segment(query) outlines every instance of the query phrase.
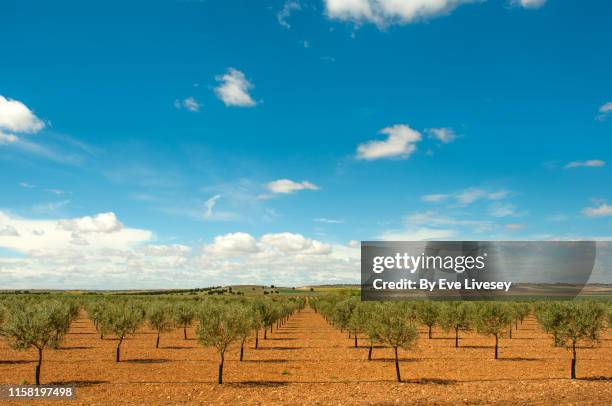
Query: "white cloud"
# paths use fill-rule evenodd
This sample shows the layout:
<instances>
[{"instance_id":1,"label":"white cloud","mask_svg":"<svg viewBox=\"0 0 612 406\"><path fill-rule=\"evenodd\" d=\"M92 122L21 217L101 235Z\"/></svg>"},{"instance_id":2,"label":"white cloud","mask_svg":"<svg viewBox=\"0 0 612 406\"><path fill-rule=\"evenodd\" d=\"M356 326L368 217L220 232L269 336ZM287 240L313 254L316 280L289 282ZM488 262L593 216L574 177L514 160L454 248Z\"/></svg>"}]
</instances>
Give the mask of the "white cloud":
<instances>
[{"instance_id":1,"label":"white cloud","mask_svg":"<svg viewBox=\"0 0 612 406\"><path fill-rule=\"evenodd\" d=\"M222 75L217 76L216 80L221 83L215 88L215 92L218 98L227 106L253 107L257 104L252 98L248 91L254 87L252 83L247 80L243 72L233 68L228 68L228 72Z\"/></svg>"},{"instance_id":2,"label":"white cloud","mask_svg":"<svg viewBox=\"0 0 612 406\"><path fill-rule=\"evenodd\" d=\"M9 99L1 95L0 96L0 130L5 130L20 133L36 133L45 127L45 124L23 103L17 100Z\"/></svg>"},{"instance_id":3,"label":"white cloud","mask_svg":"<svg viewBox=\"0 0 612 406\"><path fill-rule=\"evenodd\" d=\"M278 179L280 180L273 181L267 184L266 186L268 190L275 194L290 194L302 190L318 190L319 187L308 181L296 182L289 179Z\"/></svg>"},{"instance_id":4,"label":"white cloud","mask_svg":"<svg viewBox=\"0 0 612 406\"><path fill-rule=\"evenodd\" d=\"M594 159L595 160L578 161L574 161L569 163L564 166L565 169L568 169L580 167L600 167L605 166L605 161Z\"/></svg>"},{"instance_id":5,"label":"white cloud","mask_svg":"<svg viewBox=\"0 0 612 406\"><path fill-rule=\"evenodd\" d=\"M329 254L331 251L331 246L316 240L309 239L299 234L284 232L285 233L266 234L261 237L260 241L264 249L274 249L283 253L297 253L307 255L314 255Z\"/></svg>"},{"instance_id":6,"label":"white cloud","mask_svg":"<svg viewBox=\"0 0 612 406\"><path fill-rule=\"evenodd\" d=\"M329 224L340 224L344 223L344 220L337 219L321 218L316 218L312 220L315 222Z\"/></svg>"},{"instance_id":7,"label":"white cloud","mask_svg":"<svg viewBox=\"0 0 612 406\"><path fill-rule=\"evenodd\" d=\"M425 195L421 196L421 200L427 202L434 203L441 202L446 200L451 196L447 194L428 194L430 195Z\"/></svg>"},{"instance_id":8,"label":"white cloud","mask_svg":"<svg viewBox=\"0 0 612 406\"><path fill-rule=\"evenodd\" d=\"M259 251L256 240L249 233L237 232L235 233L231 233L215 237L212 244L205 246L205 251L212 253L219 254L255 253Z\"/></svg>"},{"instance_id":9,"label":"white cloud","mask_svg":"<svg viewBox=\"0 0 612 406\"><path fill-rule=\"evenodd\" d=\"M11 225L6 225L1 227L0 228L0 236L7 237L14 237L19 236L19 234L15 228Z\"/></svg>"},{"instance_id":10,"label":"white cloud","mask_svg":"<svg viewBox=\"0 0 612 406\"><path fill-rule=\"evenodd\" d=\"M0 145L4 145L14 143L18 141L19 141L19 137L16 136L12 134L6 134L0 131Z\"/></svg>"},{"instance_id":11,"label":"white cloud","mask_svg":"<svg viewBox=\"0 0 612 406\"><path fill-rule=\"evenodd\" d=\"M512 223L506 225L506 228L511 231L516 231L520 230L524 228L524 225L522 224Z\"/></svg>"},{"instance_id":12,"label":"white cloud","mask_svg":"<svg viewBox=\"0 0 612 406\"><path fill-rule=\"evenodd\" d=\"M517 4L525 8L536 9L541 7L545 4L547 0L513 0L513 4Z\"/></svg>"},{"instance_id":13,"label":"white cloud","mask_svg":"<svg viewBox=\"0 0 612 406\"><path fill-rule=\"evenodd\" d=\"M605 120L612 111L612 102L608 102L599 107L599 114L596 118L601 121Z\"/></svg>"},{"instance_id":14,"label":"white cloud","mask_svg":"<svg viewBox=\"0 0 612 406\"><path fill-rule=\"evenodd\" d=\"M324 0L326 8L326 13L329 18L358 23L370 22L382 27L392 24L408 24L416 21L425 20L449 13L457 7L464 4L477 2L481 0L412 0L408 1L394 0Z\"/></svg>"},{"instance_id":15,"label":"white cloud","mask_svg":"<svg viewBox=\"0 0 612 406\"><path fill-rule=\"evenodd\" d=\"M113 213L103 213L98 215L71 219L45 220L31 219L16 217L0 211L0 224L8 225L18 231L19 237L0 236L0 247L11 249L24 253L41 257L71 255L74 248L74 242L81 242L86 241L88 245L87 250L92 251L103 249L127 249L150 240L154 236L151 232L146 230L123 227Z\"/></svg>"},{"instance_id":16,"label":"white cloud","mask_svg":"<svg viewBox=\"0 0 612 406\"><path fill-rule=\"evenodd\" d=\"M404 159L409 157L416 149L416 145L422 138L421 134L417 131L404 124L399 124L384 128L378 133L387 135L387 139L382 141L374 140L358 145L357 152L357 159L372 160L386 158L397 158Z\"/></svg>"},{"instance_id":17,"label":"white cloud","mask_svg":"<svg viewBox=\"0 0 612 406\"><path fill-rule=\"evenodd\" d=\"M200 103L193 97L187 97L186 99L180 100L175 100L174 104L175 108L179 109L184 108L192 112L198 112L200 109Z\"/></svg>"},{"instance_id":18,"label":"white cloud","mask_svg":"<svg viewBox=\"0 0 612 406\"><path fill-rule=\"evenodd\" d=\"M453 142L457 137L457 136L454 130L450 128L432 128L427 130L430 137L436 139L442 143L447 144Z\"/></svg>"},{"instance_id":19,"label":"white cloud","mask_svg":"<svg viewBox=\"0 0 612 406\"><path fill-rule=\"evenodd\" d=\"M20 182L19 185L24 188L29 188L27 189L35 188L36 186L27 182Z\"/></svg>"},{"instance_id":20,"label":"white cloud","mask_svg":"<svg viewBox=\"0 0 612 406\"><path fill-rule=\"evenodd\" d=\"M492 222L481 220L465 220L452 218L439 213L435 211L427 211L425 212L420 212L409 215L404 218L404 222L408 228L414 227L416 225L423 225L429 227L465 226L480 231L486 231L492 229Z\"/></svg>"},{"instance_id":21,"label":"white cloud","mask_svg":"<svg viewBox=\"0 0 612 406\"><path fill-rule=\"evenodd\" d=\"M205 205L206 209L205 216L206 218L210 218L213 214L213 209L216 204L217 200L222 196L218 194L211 198L207 200L206 199Z\"/></svg>"},{"instance_id":22,"label":"white cloud","mask_svg":"<svg viewBox=\"0 0 612 406\"><path fill-rule=\"evenodd\" d=\"M299 2L295 0L287 0L284 4L281 10L277 14L277 19L280 25L288 29L292 28L291 27L287 20L291 16L292 12L301 10L301 6Z\"/></svg>"},{"instance_id":23,"label":"white cloud","mask_svg":"<svg viewBox=\"0 0 612 406\"><path fill-rule=\"evenodd\" d=\"M505 198L510 192L503 190L492 192L476 188L468 188L454 195L454 197L459 205L468 205L475 202L479 200L499 200Z\"/></svg>"},{"instance_id":24,"label":"white cloud","mask_svg":"<svg viewBox=\"0 0 612 406\"><path fill-rule=\"evenodd\" d=\"M512 204L508 203L495 203L490 208L490 215L499 218L503 217L514 216L516 207Z\"/></svg>"},{"instance_id":25,"label":"white cloud","mask_svg":"<svg viewBox=\"0 0 612 406\"><path fill-rule=\"evenodd\" d=\"M101 213L93 217L89 216L85 216L80 218L65 220L60 220L58 223L58 227L64 230L71 231L75 233L113 233L121 230L123 226L116 216L113 212L109 212L105 213Z\"/></svg>"},{"instance_id":26,"label":"white cloud","mask_svg":"<svg viewBox=\"0 0 612 406\"><path fill-rule=\"evenodd\" d=\"M608 205L607 203L603 202L601 203L595 207L590 207L583 209L583 214L584 214L589 217L599 217L612 216L612 205Z\"/></svg>"}]
</instances>

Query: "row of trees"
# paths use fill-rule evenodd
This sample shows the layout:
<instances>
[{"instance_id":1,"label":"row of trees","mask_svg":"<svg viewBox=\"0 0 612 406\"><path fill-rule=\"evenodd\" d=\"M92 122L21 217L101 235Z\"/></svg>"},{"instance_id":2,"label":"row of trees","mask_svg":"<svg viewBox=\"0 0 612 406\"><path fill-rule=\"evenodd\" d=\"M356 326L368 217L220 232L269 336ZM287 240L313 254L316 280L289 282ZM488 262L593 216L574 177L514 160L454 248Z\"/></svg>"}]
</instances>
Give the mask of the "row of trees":
<instances>
[{"instance_id":1,"label":"row of trees","mask_svg":"<svg viewBox=\"0 0 612 406\"><path fill-rule=\"evenodd\" d=\"M524 302L441 302L431 301L409 302L362 302L353 297L330 296L311 300L311 306L337 328L348 331L349 338L354 339L354 346L358 347L358 336L366 337L369 341L368 360L372 360L372 350L376 342L394 349L397 381L401 381L397 348L409 349L414 345L418 336L417 324L427 326L427 335L431 340L433 327L438 326L445 331L454 333L455 347L459 347L460 332L476 331L480 334L494 338L494 358L499 359L499 342L501 338L512 338L512 329L517 329L527 316L533 312L545 331L552 334L554 346L564 346L572 350L571 373L572 380L576 378L576 348L578 343L582 341L593 344L599 341L600 335L610 322L610 308L601 303L591 302L542 302L534 305Z\"/></svg>"},{"instance_id":2,"label":"row of trees","mask_svg":"<svg viewBox=\"0 0 612 406\"><path fill-rule=\"evenodd\" d=\"M259 344L259 331L263 329L265 340L268 331L285 323L293 313L302 309L305 305L304 299L274 300L262 299L252 300L207 300L202 302L184 301L118 299L116 298L88 300L83 306L103 340L106 335L111 335L118 339L115 351L115 362L121 362L121 346L125 339L146 324L157 333L155 346L159 349L161 333L182 327L185 340L187 337L187 328L197 321L197 339L203 346L215 348L219 356L218 382L221 383L226 352L230 345L237 343L240 345L240 361L243 360L245 343L250 335L255 333L255 349ZM44 348L58 348L69 329L71 323L77 316L82 305L74 300L12 300L0 305L0 335L5 337L11 347L18 350L34 348L38 350L38 361L35 373L35 383L40 385L40 373Z\"/></svg>"}]
</instances>

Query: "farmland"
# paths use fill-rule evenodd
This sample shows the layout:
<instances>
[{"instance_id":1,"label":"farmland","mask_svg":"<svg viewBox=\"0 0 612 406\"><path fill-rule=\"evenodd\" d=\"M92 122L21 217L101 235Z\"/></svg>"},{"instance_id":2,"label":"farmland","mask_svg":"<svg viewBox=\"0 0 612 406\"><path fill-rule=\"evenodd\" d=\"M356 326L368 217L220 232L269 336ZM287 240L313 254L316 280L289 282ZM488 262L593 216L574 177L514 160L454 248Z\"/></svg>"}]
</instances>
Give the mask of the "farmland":
<instances>
[{"instance_id":1,"label":"farmland","mask_svg":"<svg viewBox=\"0 0 612 406\"><path fill-rule=\"evenodd\" d=\"M103 301L115 304L124 301L145 310L133 333L127 332L123 338L120 362L115 362L119 338L117 333L101 327L102 320L88 314L101 299L77 295L61 300L78 303L77 312L57 344L44 349L41 384L69 384L77 386L77 401L70 404L147 403L153 404L238 402L255 403L435 403L439 404L510 403L572 403L607 404L612 397L612 337L607 316L598 334L598 341L580 340L577 345L577 379L569 379L572 354L543 329L543 316L537 304L528 303L528 313L520 320L511 316L512 339L507 333L508 320L499 338L498 359L494 358L496 324L476 327L474 314L470 315L472 326L461 330L457 348L455 332L439 319L432 323L431 339L425 311L412 303L367 306L390 326L397 314L407 321L406 328L416 327L416 339L407 346L398 346L398 357L402 383L396 381L394 349L378 335L373 342L367 331L354 321L361 305L346 294L326 290L324 295L310 297L307 302L291 294L247 298L222 296L189 298L104 296ZM256 303L287 309L259 325L256 350L255 325L247 335L240 362L241 339L235 336L224 355L223 384L218 384L219 350L207 341L214 332L201 330L199 320L207 320L207 326L237 315L236 308L228 315L214 309L241 304L250 306ZM16 351L7 336L0 339L0 383L33 382L38 350ZM157 306L192 305L195 311L194 320L184 328L173 322L167 325L155 318ZM509 308L475 305L481 319ZM10 309L5 305L3 326L7 327ZM595 304L609 311L608 301L602 301ZM27 301L42 302L48 298L30 297ZM441 304L434 304L434 312L442 312ZM201 308L213 309L204 317ZM396 307L399 312L383 313Z\"/></svg>"}]
</instances>

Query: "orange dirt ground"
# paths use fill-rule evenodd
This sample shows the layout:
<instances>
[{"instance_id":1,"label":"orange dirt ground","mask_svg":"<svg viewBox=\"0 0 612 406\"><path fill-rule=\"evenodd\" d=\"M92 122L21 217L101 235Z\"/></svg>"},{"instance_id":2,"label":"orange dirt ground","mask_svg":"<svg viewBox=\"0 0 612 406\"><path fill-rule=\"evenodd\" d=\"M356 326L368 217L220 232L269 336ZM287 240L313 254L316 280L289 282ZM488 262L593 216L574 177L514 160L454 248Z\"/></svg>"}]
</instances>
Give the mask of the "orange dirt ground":
<instances>
[{"instance_id":1,"label":"orange dirt ground","mask_svg":"<svg viewBox=\"0 0 612 406\"><path fill-rule=\"evenodd\" d=\"M550 338L541 331L533 319L529 319L513 333L513 339L501 339L500 360L493 360L493 339L471 334L462 336L459 349L455 349L452 335L434 329L434 338L429 341L424 328L414 349L400 352L403 383L396 383L391 349L375 348L372 361L367 360L367 341L360 340L358 349L353 348L353 341L326 323L321 316L308 309L292 317L287 324L271 334L267 340L260 339L261 349L253 350L253 340L249 341L243 363L238 362L238 348L232 348L226 359L223 385L216 384L218 359L214 350L201 347L194 338L195 330L189 329L187 341L183 340L181 329L162 334L160 349L155 350L155 333L144 328L122 345L122 363L114 363L115 338L100 339L91 322L83 316L74 323L61 349L45 351L41 378L43 384L74 384L77 388L77 401L17 401L4 403L67 404L224 404L581 404L612 404L612 332L608 331L597 348L579 348L577 373L580 380L569 380L570 353L564 349L552 347ZM18 383L33 380L35 352L15 352L0 340L0 383Z\"/></svg>"}]
</instances>

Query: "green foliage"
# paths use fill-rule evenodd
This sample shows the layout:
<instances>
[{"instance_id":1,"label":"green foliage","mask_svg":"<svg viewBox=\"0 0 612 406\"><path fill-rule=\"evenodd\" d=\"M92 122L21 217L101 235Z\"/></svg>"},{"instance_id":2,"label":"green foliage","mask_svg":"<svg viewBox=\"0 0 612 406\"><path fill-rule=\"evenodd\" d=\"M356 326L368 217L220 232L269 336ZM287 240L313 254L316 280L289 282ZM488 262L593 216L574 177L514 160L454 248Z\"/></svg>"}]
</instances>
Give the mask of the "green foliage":
<instances>
[{"instance_id":1,"label":"green foliage","mask_svg":"<svg viewBox=\"0 0 612 406\"><path fill-rule=\"evenodd\" d=\"M42 362L42 353L45 348L58 348L69 328L72 321L75 317L78 310L73 303L50 300L35 302L16 301L7 310L8 316L2 327L2 332L11 347L18 350L26 350L30 348L38 349L38 361L35 373L35 383L40 385L40 373Z\"/></svg>"},{"instance_id":2,"label":"green foliage","mask_svg":"<svg viewBox=\"0 0 612 406\"><path fill-rule=\"evenodd\" d=\"M225 355L228 348L233 342L237 340L250 329L251 310L249 307L236 303L224 304L211 303L201 308L199 314L199 324L197 332L198 336L198 340L204 347L214 347L217 351L220 358L218 378L218 383L222 384L222 377Z\"/></svg>"},{"instance_id":3,"label":"green foliage","mask_svg":"<svg viewBox=\"0 0 612 406\"><path fill-rule=\"evenodd\" d=\"M477 305L475 317L476 330L481 334L495 337L495 359L498 359L499 338L511 327L515 313L513 308L510 304L495 302L487 302Z\"/></svg>"},{"instance_id":4,"label":"green foliage","mask_svg":"<svg viewBox=\"0 0 612 406\"><path fill-rule=\"evenodd\" d=\"M576 349L579 342L595 343L599 341L601 332L606 328L606 309L603 304L594 302L559 302L540 305L536 312L536 316L545 330L552 335L555 345L562 346L572 350L571 376L572 380L576 378Z\"/></svg>"},{"instance_id":5,"label":"green foliage","mask_svg":"<svg viewBox=\"0 0 612 406\"><path fill-rule=\"evenodd\" d=\"M455 330L455 347L458 347L459 343L459 331L469 331L472 327L473 324L474 308L473 304L466 302L447 302L442 306L439 323L441 327L446 331Z\"/></svg>"},{"instance_id":6,"label":"green foliage","mask_svg":"<svg viewBox=\"0 0 612 406\"><path fill-rule=\"evenodd\" d=\"M432 328L438 321L440 317L440 305L436 302L426 300L417 303L415 308L416 316L417 320L424 325L428 326L428 336L431 340L432 336Z\"/></svg>"}]
</instances>

